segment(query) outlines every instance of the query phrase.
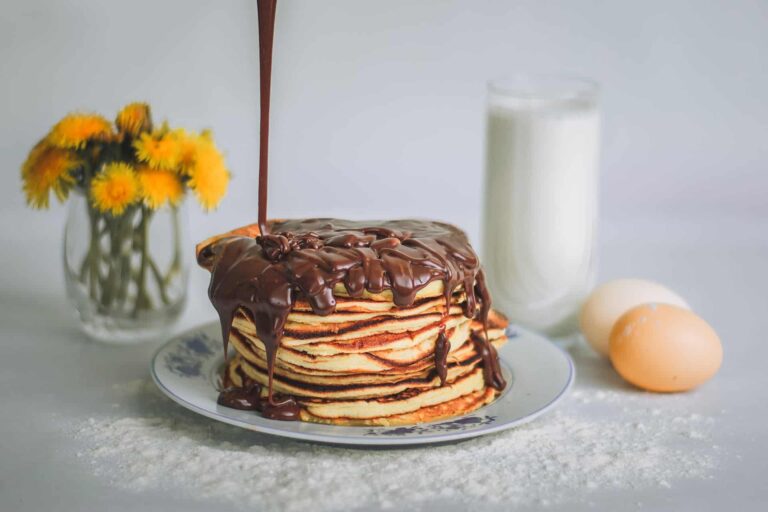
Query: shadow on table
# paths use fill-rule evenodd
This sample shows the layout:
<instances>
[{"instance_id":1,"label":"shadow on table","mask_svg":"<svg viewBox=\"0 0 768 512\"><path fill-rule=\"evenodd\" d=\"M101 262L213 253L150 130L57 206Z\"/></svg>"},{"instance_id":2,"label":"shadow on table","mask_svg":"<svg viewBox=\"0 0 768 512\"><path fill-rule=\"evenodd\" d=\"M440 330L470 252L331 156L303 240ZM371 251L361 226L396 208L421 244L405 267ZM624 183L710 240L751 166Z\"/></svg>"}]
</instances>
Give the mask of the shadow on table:
<instances>
[{"instance_id":1,"label":"shadow on table","mask_svg":"<svg viewBox=\"0 0 768 512\"><path fill-rule=\"evenodd\" d=\"M576 379L575 388L585 390L599 389L609 391L635 391L639 393L645 393L625 382L616 372L608 359L595 353L584 341L580 340L567 347L566 352L572 357L576 370Z\"/></svg>"}]
</instances>

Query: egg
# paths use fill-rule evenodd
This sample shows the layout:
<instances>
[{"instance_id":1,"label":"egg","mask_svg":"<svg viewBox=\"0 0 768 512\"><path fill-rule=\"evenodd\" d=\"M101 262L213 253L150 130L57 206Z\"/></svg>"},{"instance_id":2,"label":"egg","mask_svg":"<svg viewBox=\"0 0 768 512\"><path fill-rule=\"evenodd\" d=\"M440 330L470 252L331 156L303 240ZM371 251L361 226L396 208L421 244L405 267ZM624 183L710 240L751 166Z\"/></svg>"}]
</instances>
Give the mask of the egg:
<instances>
[{"instance_id":1,"label":"egg","mask_svg":"<svg viewBox=\"0 0 768 512\"><path fill-rule=\"evenodd\" d=\"M633 308L620 317L613 327L610 336L610 359L615 369L624 379L638 387L655 392L676 392L690 390L700 385L715 375L721 365L723 353L719 337L707 323L693 312L677 306L661 304L648 304Z\"/></svg>"},{"instance_id":2,"label":"egg","mask_svg":"<svg viewBox=\"0 0 768 512\"><path fill-rule=\"evenodd\" d=\"M581 330L585 338L593 349L600 354L607 356L609 352L609 338L612 327L621 315L630 309L641 304L654 303L661 303L670 304L690 309L686 302L676 293L657 283L650 281L638 279L616 279L603 284L595 289L585 302L581 310L579 320Z\"/></svg>"}]
</instances>

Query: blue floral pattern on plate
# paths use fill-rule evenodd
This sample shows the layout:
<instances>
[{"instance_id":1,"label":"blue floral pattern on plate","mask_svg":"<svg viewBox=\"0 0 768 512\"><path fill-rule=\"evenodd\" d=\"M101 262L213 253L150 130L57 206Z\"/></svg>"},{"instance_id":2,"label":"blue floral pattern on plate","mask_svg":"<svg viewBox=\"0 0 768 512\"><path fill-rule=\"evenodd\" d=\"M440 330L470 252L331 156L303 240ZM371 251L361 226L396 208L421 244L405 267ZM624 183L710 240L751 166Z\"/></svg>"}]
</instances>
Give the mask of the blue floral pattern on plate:
<instances>
[{"instance_id":1,"label":"blue floral pattern on plate","mask_svg":"<svg viewBox=\"0 0 768 512\"><path fill-rule=\"evenodd\" d=\"M468 416L441 423L416 425L405 427L368 429L364 435L369 436L380 436L382 435L389 436L423 435L447 432L465 431L482 426L493 424L496 420L496 416Z\"/></svg>"},{"instance_id":2,"label":"blue floral pattern on plate","mask_svg":"<svg viewBox=\"0 0 768 512\"><path fill-rule=\"evenodd\" d=\"M164 365L170 372L181 377L188 378L195 378L206 377L202 370L204 361L216 354L216 349L219 345L219 342L214 340L203 332L199 332L192 333L181 339L179 343L175 345L174 349L166 354L164 358Z\"/></svg>"}]
</instances>

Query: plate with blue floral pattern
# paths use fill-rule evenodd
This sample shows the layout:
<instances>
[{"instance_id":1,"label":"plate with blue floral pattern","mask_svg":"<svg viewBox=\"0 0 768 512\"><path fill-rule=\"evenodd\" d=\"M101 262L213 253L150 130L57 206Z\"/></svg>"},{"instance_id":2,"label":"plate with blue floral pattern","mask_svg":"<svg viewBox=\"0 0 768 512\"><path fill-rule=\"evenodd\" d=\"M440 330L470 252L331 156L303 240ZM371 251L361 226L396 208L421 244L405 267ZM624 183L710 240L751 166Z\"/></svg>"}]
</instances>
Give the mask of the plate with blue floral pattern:
<instances>
[{"instance_id":1,"label":"plate with blue floral pattern","mask_svg":"<svg viewBox=\"0 0 768 512\"><path fill-rule=\"evenodd\" d=\"M509 342L499 349L500 363L508 385L499 397L490 404L464 416L408 426L377 427L361 426L342 426L272 420L264 418L257 412L237 410L216 404L223 360L221 336L218 323L210 323L186 332L171 339L156 352L151 364L151 372L153 379L162 392L183 407L213 419L254 431L301 440L336 444L394 446L449 442L499 432L531 421L553 408L566 394L573 382L575 374L573 363L567 353L539 334L520 328L509 329Z\"/></svg>"}]
</instances>

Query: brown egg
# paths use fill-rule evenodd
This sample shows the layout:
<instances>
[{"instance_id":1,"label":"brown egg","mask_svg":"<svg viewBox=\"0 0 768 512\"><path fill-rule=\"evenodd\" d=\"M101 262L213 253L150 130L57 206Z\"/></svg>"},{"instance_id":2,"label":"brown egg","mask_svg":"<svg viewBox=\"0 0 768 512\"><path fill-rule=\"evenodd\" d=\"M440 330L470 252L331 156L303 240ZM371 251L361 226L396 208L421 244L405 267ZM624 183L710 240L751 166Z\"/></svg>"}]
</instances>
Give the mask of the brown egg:
<instances>
[{"instance_id":1,"label":"brown egg","mask_svg":"<svg viewBox=\"0 0 768 512\"><path fill-rule=\"evenodd\" d=\"M647 304L632 308L620 317L613 326L610 336L609 355L615 369L627 381L641 388L658 392L674 392L691 390L714 376L722 363L722 345L716 333L706 322L691 311L676 306L661 304Z\"/></svg>"},{"instance_id":2,"label":"brown egg","mask_svg":"<svg viewBox=\"0 0 768 512\"><path fill-rule=\"evenodd\" d=\"M650 281L639 279L629 279L625 278L610 281L602 284L592 291L582 307L579 319L581 331L589 344L598 353L607 357L609 353L609 342L611 329L620 316L635 306L651 303L660 303L676 305L686 309L690 309L684 299L671 290L660 284Z\"/></svg>"}]
</instances>

